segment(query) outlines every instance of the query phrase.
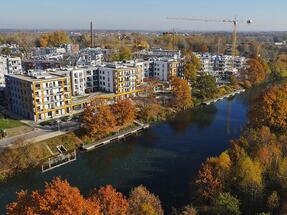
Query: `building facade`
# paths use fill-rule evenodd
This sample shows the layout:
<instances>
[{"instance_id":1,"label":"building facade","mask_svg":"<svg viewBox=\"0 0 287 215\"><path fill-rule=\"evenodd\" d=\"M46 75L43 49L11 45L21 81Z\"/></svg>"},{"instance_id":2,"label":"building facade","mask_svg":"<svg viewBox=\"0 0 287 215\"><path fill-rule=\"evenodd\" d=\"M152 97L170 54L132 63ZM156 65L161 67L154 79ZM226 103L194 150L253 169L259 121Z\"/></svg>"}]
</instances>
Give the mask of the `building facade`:
<instances>
[{"instance_id":1,"label":"building facade","mask_svg":"<svg viewBox=\"0 0 287 215\"><path fill-rule=\"evenodd\" d=\"M37 123L42 121L59 117L72 113L72 96L70 78L66 76L48 72L42 71L30 71L26 74L9 74L5 76L8 99L8 106L9 110L26 119L34 120Z\"/></svg>"}]
</instances>

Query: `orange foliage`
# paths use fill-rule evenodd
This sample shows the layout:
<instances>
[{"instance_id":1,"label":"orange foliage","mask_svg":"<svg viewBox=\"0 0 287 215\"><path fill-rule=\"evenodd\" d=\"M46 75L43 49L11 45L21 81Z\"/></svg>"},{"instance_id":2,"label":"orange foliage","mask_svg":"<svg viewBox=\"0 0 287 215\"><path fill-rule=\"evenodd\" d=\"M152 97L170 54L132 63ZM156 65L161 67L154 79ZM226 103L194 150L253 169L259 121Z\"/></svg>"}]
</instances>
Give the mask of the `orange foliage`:
<instances>
[{"instance_id":1,"label":"orange foliage","mask_svg":"<svg viewBox=\"0 0 287 215\"><path fill-rule=\"evenodd\" d=\"M125 215L127 214L128 206L128 202L125 196L124 197L122 193L116 191L111 185L108 185L98 190L94 190L92 194L89 199L90 201L100 205L100 209L101 213L105 214L114 215Z\"/></svg>"},{"instance_id":2,"label":"orange foliage","mask_svg":"<svg viewBox=\"0 0 287 215\"><path fill-rule=\"evenodd\" d=\"M106 133L113 131L114 128L116 124L116 121L114 115L111 110L110 106L103 103L98 104L100 103L96 100L93 100L86 108L84 112L83 121L84 119L86 129L90 132L91 135L97 134L101 132Z\"/></svg>"},{"instance_id":3,"label":"orange foliage","mask_svg":"<svg viewBox=\"0 0 287 215\"><path fill-rule=\"evenodd\" d=\"M172 85L173 99L173 103L177 108L182 109L192 106L192 103L191 90L188 84L188 81L177 77L173 77L172 80Z\"/></svg>"},{"instance_id":4,"label":"orange foliage","mask_svg":"<svg viewBox=\"0 0 287 215\"><path fill-rule=\"evenodd\" d=\"M283 130L287 129L287 84L280 86L274 86L268 89L264 92L259 95L254 101L252 105L251 109L249 113L249 118L252 126L256 127L267 126L274 130Z\"/></svg>"},{"instance_id":5,"label":"orange foliage","mask_svg":"<svg viewBox=\"0 0 287 215\"><path fill-rule=\"evenodd\" d=\"M256 85L260 83L264 80L266 79L268 71L267 72L265 67L256 59L250 59L247 61L248 67L247 65L247 69L242 72L242 75L245 80L248 80L253 86L253 84Z\"/></svg>"},{"instance_id":6,"label":"orange foliage","mask_svg":"<svg viewBox=\"0 0 287 215\"><path fill-rule=\"evenodd\" d=\"M7 215L16 215L21 214L25 215L39 214L60 215L64 214L69 215L81 215L85 212L84 204L85 200L80 193L79 188L71 187L65 179L64 181L59 178L55 178L51 183L46 183L44 192L35 191L30 195L26 192L22 191L17 194L17 198L16 202L10 203L7 207Z\"/></svg>"},{"instance_id":7,"label":"orange foliage","mask_svg":"<svg viewBox=\"0 0 287 215\"><path fill-rule=\"evenodd\" d=\"M133 103L128 99L123 99L125 100L118 100L112 107L112 112L114 113L116 120L116 124L119 126L125 125L133 123L133 122L135 118L135 107Z\"/></svg>"},{"instance_id":8,"label":"orange foliage","mask_svg":"<svg viewBox=\"0 0 287 215\"><path fill-rule=\"evenodd\" d=\"M201 196L202 200L209 200L215 195L219 193L222 189L222 184L220 180L215 176L215 172L211 167L210 165L206 164L202 166L202 167L199 171L197 178L195 182L197 186L197 191L200 196Z\"/></svg>"}]
</instances>

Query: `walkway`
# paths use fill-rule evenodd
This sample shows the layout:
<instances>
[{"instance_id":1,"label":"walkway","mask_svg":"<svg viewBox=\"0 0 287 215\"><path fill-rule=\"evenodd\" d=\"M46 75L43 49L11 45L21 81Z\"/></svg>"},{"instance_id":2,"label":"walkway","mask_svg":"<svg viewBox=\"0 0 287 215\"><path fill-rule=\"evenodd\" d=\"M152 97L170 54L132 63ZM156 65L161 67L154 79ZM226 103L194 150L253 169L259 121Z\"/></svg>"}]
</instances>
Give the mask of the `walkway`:
<instances>
[{"instance_id":1,"label":"walkway","mask_svg":"<svg viewBox=\"0 0 287 215\"><path fill-rule=\"evenodd\" d=\"M113 141L118 140L119 140L125 137L133 134L139 132L137 131L143 130L149 127L149 125L147 124L143 124L137 121L135 121L135 124L139 125L138 126L118 133L100 140L97 141L91 144L86 144L81 147L84 150L89 151L99 147L107 144Z\"/></svg>"}]
</instances>

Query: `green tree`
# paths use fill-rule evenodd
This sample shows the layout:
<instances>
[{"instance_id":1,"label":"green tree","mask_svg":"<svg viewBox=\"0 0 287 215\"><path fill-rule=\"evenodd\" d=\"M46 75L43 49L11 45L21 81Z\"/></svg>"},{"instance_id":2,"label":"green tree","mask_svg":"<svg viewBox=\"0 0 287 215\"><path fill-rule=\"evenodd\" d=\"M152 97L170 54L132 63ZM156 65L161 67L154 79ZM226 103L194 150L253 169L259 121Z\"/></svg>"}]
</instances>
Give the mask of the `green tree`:
<instances>
[{"instance_id":1,"label":"green tree","mask_svg":"<svg viewBox=\"0 0 287 215\"><path fill-rule=\"evenodd\" d=\"M240 202L237 198L233 196L229 193L220 193L212 199L212 208L213 206L212 212L217 215L239 215L241 214L240 209Z\"/></svg>"},{"instance_id":2,"label":"green tree","mask_svg":"<svg viewBox=\"0 0 287 215\"><path fill-rule=\"evenodd\" d=\"M213 98L217 92L217 88L216 81L214 77L210 75L206 75L204 74L205 75L200 75L197 79L196 87L199 91L200 92L199 95L202 99L211 98Z\"/></svg>"}]
</instances>

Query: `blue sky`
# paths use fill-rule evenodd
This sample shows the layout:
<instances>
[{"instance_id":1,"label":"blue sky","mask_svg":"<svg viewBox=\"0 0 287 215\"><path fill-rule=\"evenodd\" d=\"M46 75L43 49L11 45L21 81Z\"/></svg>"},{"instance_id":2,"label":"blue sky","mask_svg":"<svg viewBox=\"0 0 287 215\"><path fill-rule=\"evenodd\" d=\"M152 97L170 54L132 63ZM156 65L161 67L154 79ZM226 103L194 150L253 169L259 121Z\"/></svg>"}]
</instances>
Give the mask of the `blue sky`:
<instances>
[{"instance_id":1,"label":"blue sky","mask_svg":"<svg viewBox=\"0 0 287 215\"><path fill-rule=\"evenodd\" d=\"M243 24L239 26L239 30L287 30L287 0L140 0L55 0L0 0L1 5L0 20L0 28L26 28L30 29L39 28L68 29L88 29L90 20L94 21L95 28L104 29L132 29L155 30L168 30L174 28L177 30L230 30L233 28L228 24L216 23L207 23L167 20L166 16L175 16L217 18L231 18L237 16L243 20L250 18L254 19L254 24L249 26Z\"/></svg>"}]
</instances>

